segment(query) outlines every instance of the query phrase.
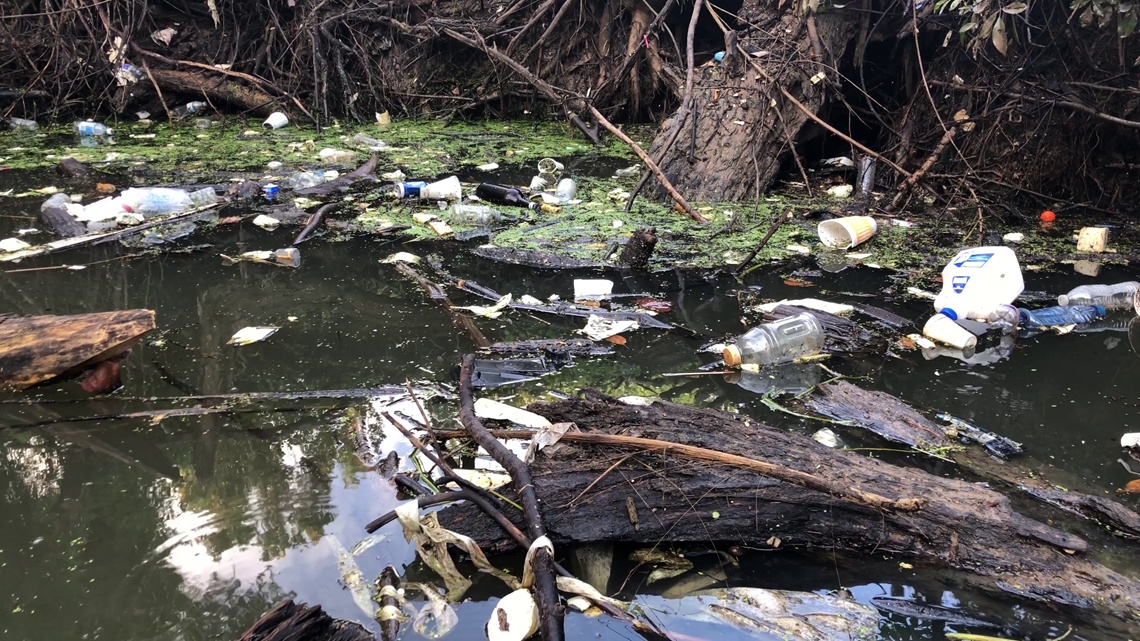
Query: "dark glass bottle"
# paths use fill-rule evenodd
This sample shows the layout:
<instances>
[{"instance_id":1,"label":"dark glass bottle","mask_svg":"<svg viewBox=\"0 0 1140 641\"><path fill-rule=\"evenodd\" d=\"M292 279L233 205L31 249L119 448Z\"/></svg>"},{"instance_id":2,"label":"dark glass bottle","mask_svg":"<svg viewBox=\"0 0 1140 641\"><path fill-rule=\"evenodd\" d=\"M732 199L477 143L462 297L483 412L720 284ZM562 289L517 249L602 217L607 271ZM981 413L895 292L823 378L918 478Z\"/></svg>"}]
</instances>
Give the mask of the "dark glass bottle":
<instances>
[{"instance_id":1,"label":"dark glass bottle","mask_svg":"<svg viewBox=\"0 0 1140 641\"><path fill-rule=\"evenodd\" d=\"M492 202L503 205L523 207L533 210L538 210L541 204L531 201L525 197L519 189L512 187L488 183L482 183L476 188L475 195L482 200Z\"/></svg>"}]
</instances>

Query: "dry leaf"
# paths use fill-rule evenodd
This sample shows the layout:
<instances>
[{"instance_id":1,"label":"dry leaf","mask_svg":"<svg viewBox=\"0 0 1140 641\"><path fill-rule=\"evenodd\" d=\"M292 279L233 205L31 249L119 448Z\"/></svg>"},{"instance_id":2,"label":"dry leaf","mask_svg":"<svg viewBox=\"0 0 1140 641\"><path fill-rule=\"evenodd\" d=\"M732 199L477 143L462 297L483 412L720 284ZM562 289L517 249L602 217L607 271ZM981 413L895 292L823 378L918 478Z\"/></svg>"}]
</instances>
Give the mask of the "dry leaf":
<instances>
[{"instance_id":1,"label":"dry leaf","mask_svg":"<svg viewBox=\"0 0 1140 641\"><path fill-rule=\"evenodd\" d=\"M954 122L961 122L969 119L969 115L965 109L959 109L953 116Z\"/></svg>"},{"instance_id":2,"label":"dry leaf","mask_svg":"<svg viewBox=\"0 0 1140 641\"><path fill-rule=\"evenodd\" d=\"M1126 486L1120 491L1124 493L1140 493L1140 479L1134 479L1126 484Z\"/></svg>"},{"instance_id":3,"label":"dry leaf","mask_svg":"<svg viewBox=\"0 0 1140 641\"><path fill-rule=\"evenodd\" d=\"M626 338L620 335L614 335L604 339L616 345L621 345L623 346L627 343Z\"/></svg>"},{"instance_id":4,"label":"dry leaf","mask_svg":"<svg viewBox=\"0 0 1140 641\"><path fill-rule=\"evenodd\" d=\"M906 349L911 350L915 349L916 345L914 341L906 337L902 337L898 341L901 347Z\"/></svg>"},{"instance_id":5,"label":"dry leaf","mask_svg":"<svg viewBox=\"0 0 1140 641\"><path fill-rule=\"evenodd\" d=\"M994 24L991 37L994 47L1005 57L1008 47L1008 42L1004 22L1004 17L999 14Z\"/></svg>"},{"instance_id":6,"label":"dry leaf","mask_svg":"<svg viewBox=\"0 0 1140 641\"><path fill-rule=\"evenodd\" d=\"M811 283L805 281L794 279L785 279L784 282L785 285L796 287L814 287L815 285Z\"/></svg>"},{"instance_id":7,"label":"dry leaf","mask_svg":"<svg viewBox=\"0 0 1140 641\"><path fill-rule=\"evenodd\" d=\"M769 546L774 548L778 548L782 542L778 537L773 537L768 538L766 542Z\"/></svg>"}]
</instances>

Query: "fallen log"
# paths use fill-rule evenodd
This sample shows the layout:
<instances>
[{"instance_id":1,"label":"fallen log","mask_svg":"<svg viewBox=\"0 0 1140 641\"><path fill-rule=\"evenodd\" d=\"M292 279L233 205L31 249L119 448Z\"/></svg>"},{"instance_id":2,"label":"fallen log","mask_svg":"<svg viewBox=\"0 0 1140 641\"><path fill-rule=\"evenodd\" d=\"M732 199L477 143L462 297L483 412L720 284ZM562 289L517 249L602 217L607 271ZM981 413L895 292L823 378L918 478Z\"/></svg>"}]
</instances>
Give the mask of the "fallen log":
<instances>
[{"instance_id":1,"label":"fallen log","mask_svg":"<svg viewBox=\"0 0 1140 641\"><path fill-rule=\"evenodd\" d=\"M74 373L125 352L138 343L144 336L155 328L154 312L150 310L126 310L120 311L63 316L34 316L2 319L0 323L0 388L11 387L22 389L62 375Z\"/></svg>"},{"instance_id":2,"label":"fallen log","mask_svg":"<svg viewBox=\"0 0 1140 641\"><path fill-rule=\"evenodd\" d=\"M619 445L587 445L571 442L553 454L538 456L530 469L548 533L556 542L695 542L724 541L762 547L774 535L782 545L859 554L888 553L969 572L988 590L1013 591L1055 604L1065 604L1131 621L1140 621L1140 583L1083 557L1086 541L1014 512L1008 498L982 485L929 475L926 471L898 467L850 452L833 450L804 437L764 426L746 417L658 401L648 406L628 405L590 390L581 398L549 403L533 403L527 408L554 422L574 422L584 433L660 440L723 452L784 467L892 500L915 498L925 502L915 511L877 508L729 465L688 460L672 453L632 452ZM512 547L492 522L470 506L454 505L439 513L445 527L468 534L491 549L504 550ZM641 514L636 527L631 516Z\"/></svg>"},{"instance_id":3,"label":"fallen log","mask_svg":"<svg viewBox=\"0 0 1140 641\"><path fill-rule=\"evenodd\" d=\"M493 343L484 349L493 353L516 355L543 353L564 356L608 355L615 353L613 347L602 345L586 339L541 339L535 340L504 342Z\"/></svg>"},{"instance_id":4,"label":"fallen log","mask_svg":"<svg viewBox=\"0 0 1140 641\"><path fill-rule=\"evenodd\" d=\"M65 210L60 208L48 208L41 211L40 216L40 220L54 233L64 238L71 238L83 235L87 233L87 228L76 220L74 217Z\"/></svg>"},{"instance_id":5,"label":"fallen log","mask_svg":"<svg viewBox=\"0 0 1140 641\"><path fill-rule=\"evenodd\" d=\"M334 619L322 610L321 606L308 606L303 603L296 603L289 599L277 604L240 636L237 641L375 641L375 637L358 624Z\"/></svg>"},{"instance_id":6,"label":"fallen log","mask_svg":"<svg viewBox=\"0 0 1140 641\"><path fill-rule=\"evenodd\" d=\"M635 231L624 246L618 258L618 264L623 267L641 270L647 269L649 261L657 242L656 229L651 227L648 228L640 228Z\"/></svg>"}]
</instances>

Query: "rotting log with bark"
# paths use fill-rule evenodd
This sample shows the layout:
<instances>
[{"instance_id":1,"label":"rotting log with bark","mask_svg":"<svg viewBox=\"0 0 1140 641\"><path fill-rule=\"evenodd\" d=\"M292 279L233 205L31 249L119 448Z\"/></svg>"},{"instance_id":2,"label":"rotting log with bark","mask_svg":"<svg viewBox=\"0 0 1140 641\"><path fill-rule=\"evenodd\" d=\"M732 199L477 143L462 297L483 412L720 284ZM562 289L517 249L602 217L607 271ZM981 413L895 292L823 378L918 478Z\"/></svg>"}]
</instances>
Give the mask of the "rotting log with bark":
<instances>
[{"instance_id":1,"label":"rotting log with bark","mask_svg":"<svg viewBox=\"0 0 1140 641\"><path fill-rule=\"evenodd\" d=\"M334 619L322 610L321 605L311 606L288 599L277 604L265 614L239 637L237 641L375 641L375 637L358 624Z\"/></svg>"},{"instance_id":2,"label":"rotting log with bark","mask_svg":"<svg viewBox=\"0 0 1140 641\"><path fill-rule=\"evenodd\" d=\"M123 353L141 341L144 336L155 328L155 313L151 310L124 310L120 311L63 316L32 316L0 319L0 388L9 387L23 389L59 376L74 373Z\"/></svg>"},{"instance_id":3,"label":"rotting log with bark","mask_svg":"<svg viewBox=\"0 0 1140 641\"><path fill-rule=\"evenodd\" d=\"M730 542L762 547L774 535L786 546L824 549L857 554L886 553L971 573L980 586L1130 621L1140 621L1140 582L1084 557L1086 541L1014 512L1008 498L986 487L892 465L850 452L833 450L804 437L770 428L746 417L658 401L649 406L628 405L590 390L581 398L549 403L533 403L527 408L554 422L573 422L585 433L624 435L686 444L733 454L811 474L836 484L893 499L915 497L925 502L917 511L876 509L820 491L743 470L652 452L633 452L625 448L572 443L551 455L539 455L530 469L549 535L557 542ZM493 523L472 506L454 505L439 513L444 526L469 535L490 549L507 550L514 546ZM641 515L636 526L630 512Z\"/></svg>"},{"instance_id":4,"label":"rotting log with bark","mask_svg":"<svg viewBox=\"0 0 1140 641\"><path fill-rule=\"evenodd\" d=\"M935 423L906 403L884 392L865 390L846 381L837 381L818 387L820 393L809 398L806 404L808 409L833 419L845 421L889 441L924 451L936 451L970 473L1020 491L1046 504L1097 523L1114 535L1134 539L1140 538L1140 515L1111 499L1093 494L1097 489L1081 479L1063 473L1027 456L1019 456L1008 461L997 461L976 447L956 448L961 443L953 425ZM1057 482L1063 482L1064 488L1058 487Z\"/></svg>"}]
</instances>

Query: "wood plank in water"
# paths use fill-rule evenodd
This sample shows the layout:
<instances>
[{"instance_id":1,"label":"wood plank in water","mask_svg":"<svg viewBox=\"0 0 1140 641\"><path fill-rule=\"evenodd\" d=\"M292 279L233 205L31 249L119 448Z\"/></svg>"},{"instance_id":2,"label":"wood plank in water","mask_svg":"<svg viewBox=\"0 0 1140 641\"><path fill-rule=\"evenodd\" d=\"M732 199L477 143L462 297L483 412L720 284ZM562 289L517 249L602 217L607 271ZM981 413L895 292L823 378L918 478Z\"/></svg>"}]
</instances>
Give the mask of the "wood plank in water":
<instances>
[{"instance_id":1,"label":"wood plank in water","mask_svg":"<svg viewBox=\"0 0 1140 641\"><path fill-rule=\"evenodd\" d=\"M35 316L6 319L0 326L0 387L13 387L22 389L66 373L81 369L121 354L135 345L148 333L155 328L155 313L151 310L123 310L119 311L64 316Z\"/></svg>"}]
</instances>

